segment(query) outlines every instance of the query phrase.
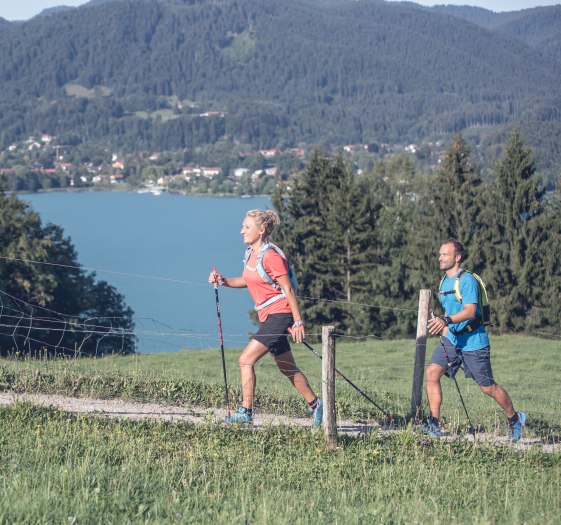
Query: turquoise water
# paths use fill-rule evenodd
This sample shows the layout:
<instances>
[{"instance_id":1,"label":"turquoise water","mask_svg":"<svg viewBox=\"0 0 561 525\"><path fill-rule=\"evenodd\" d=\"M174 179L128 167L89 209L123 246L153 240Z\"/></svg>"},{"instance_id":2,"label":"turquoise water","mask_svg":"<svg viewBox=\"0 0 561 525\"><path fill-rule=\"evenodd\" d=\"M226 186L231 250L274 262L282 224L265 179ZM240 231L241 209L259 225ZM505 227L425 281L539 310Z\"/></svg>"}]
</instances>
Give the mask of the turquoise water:
<instances>
[{"instance_id":1,"label":"turquoise water","mask_svg":"<svg viewBox=\"0 0 561 525\"><path fill-rule=\"evenodd\" d=\"M233 198L140 194L125 192L33 193L22 196L41 216L44 223L51 222L61 226L76 248L79 262L83 267L96 271L98 279L103 279L115 287L134 311L138 341L137 351L147 353L179 350L185 348L215 348L219 346L214 288L206 281L213 265L225 276L241 276L244 247L240 234L241 224L247 209L270 207L265 197ZM220 288L219 293L225 347L244 347L249 333L254 327L247 314L253 305L247 291Z\"/></svg>"}]
</instances>

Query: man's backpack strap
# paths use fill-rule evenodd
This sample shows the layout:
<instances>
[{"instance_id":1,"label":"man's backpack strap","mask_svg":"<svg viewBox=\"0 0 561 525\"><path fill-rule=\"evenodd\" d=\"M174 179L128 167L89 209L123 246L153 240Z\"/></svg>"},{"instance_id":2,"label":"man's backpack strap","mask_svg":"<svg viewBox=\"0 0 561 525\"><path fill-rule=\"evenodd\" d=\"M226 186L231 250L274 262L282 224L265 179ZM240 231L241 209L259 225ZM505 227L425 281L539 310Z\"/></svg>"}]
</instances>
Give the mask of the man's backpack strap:
<instances>
[{"instance_id":1,"label":"man's backpack strap","mask_svg":"<svg viewBox=\"0 0 561 525\"><path fill-rule=\"evenodd\" d=\"M478 286L478 303L481 312L476 318L471 321L460 331L454 331L450 329L453 335L458 336L466 333L470 333L489 322L490 318L490 308L486 286L480 277L480 276L472 272L466 271L469 273L476 279ZM441 290L446 274L441 280L439 287L439 293L442 295L447 295L454 293L457 300L462 304L462 295L460 289L460 281L466 270L461 269L455 278L453 290L445 291Z\"/></svg>"}]
</instances>

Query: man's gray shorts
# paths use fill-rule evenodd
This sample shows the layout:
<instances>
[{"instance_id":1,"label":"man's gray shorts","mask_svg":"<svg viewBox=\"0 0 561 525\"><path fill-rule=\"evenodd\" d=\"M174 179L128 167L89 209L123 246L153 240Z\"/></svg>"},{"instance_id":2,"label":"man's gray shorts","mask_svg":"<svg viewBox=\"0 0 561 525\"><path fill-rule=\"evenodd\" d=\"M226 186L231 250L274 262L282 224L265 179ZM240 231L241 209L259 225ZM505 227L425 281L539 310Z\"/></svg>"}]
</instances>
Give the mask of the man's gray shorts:
<instances>
[{"instance_id":1,"label":"man's gray shorts","mask_svg":"<svg viewBox=\"0 0 561 525\"><path fill-rule=\"evenodd\" d=\"M490 359L490 346L474 351L462 351L454 346L446 337L441 337L441 343L435 348L429 364L435 364L440 366L446 370L444 374L453 379L461 365L463 365L465 377L474 379L479 386L491 386L495 384L492 371ZM441 345L444 344L445 348Z\"/></svg>"}]
</instances>

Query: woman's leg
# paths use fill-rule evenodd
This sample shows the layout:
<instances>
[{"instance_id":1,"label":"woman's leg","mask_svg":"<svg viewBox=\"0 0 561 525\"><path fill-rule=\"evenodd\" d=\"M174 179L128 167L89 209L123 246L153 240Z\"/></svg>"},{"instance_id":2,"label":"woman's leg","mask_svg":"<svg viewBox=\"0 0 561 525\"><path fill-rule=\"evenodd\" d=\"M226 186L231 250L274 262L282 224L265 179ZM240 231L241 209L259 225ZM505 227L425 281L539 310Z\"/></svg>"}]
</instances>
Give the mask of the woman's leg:
<instances>
[{"instance_id":1,"label":"woman's leg","mask_svg":"<svg viewBox=\"0 0 561 525\"><path fill-rule=\"evenodd\" d=\"M298 390L308 403L312 403L316 398L316 397L310 386L304 373L299 370L295 362L292 352L289 351L273 357L279 369L290 381L297 390Z\"/></svg>"},{"instance_id":2,"label":"woman's leg","mask_svg":"<svg viewBox=\"0 0 561 525\"><path fill-rule=\"evenodd\" d=\"M254 370L254 366L262 357L268 353L268 348L255 339L252 339L245 348L239 358L239 363L241 375L242 389L242 406L247 409L251 410L253 409L254 397L256 382L256 378Z\"/></svg>"}]
</instances>

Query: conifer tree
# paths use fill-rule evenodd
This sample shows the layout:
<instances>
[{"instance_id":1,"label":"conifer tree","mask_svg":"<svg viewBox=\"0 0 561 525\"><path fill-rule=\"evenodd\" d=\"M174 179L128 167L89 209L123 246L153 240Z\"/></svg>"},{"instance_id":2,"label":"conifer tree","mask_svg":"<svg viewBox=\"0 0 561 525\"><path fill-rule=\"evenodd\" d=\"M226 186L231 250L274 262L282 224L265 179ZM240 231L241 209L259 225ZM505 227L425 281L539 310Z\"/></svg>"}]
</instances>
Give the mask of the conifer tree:
<instances>
[{"instance_id":1,"label":"conifer tree","mask_svg":"<svg viewBox=\"0 0 561 525\"><path fill-rule=\"evenodd\" d=\"M321 239L326 229L324 210L325 197L329 191L325 187L330 184L329 170L330 166L329 159L318 149L313 152L311 159L302 173L295 174L290 180L290 186L285 190L281 189L273 195L273 204L281 219L281 226L275 234L275 239L288 254L299 283L298 295L300 295L307 319L313 319L320 324L326 321L321 315L321 307L316 311L316 303L311 301L307 297L319 297L323 291L321 281L316 277L326 271L327 249Z\"/></svg>"},{"instance_id":2,"label":"conifer tree","mask_svg":"<svg viewBox=\"0 0 561 525\"><path fill-rule=\"evenodd\" d=\"M534 266L534 273L542 280L542 284L534 289L533 317L539 319L539 328L543 333L559 337L561 333L559 326L559 319L561 319L561 264L559 256L561 252L561 177L546 204L546 209L542 219L543 225L540 229L537 241L540 248L539 259Z\"/></svg>"},{"instance_id":3,"label":"conifer tree","mask_svg":"<svg viewBox=\"0 0 561 525\"><path fill-rule=\"evenodd\" d=\"M479 246L482 231L485 227L482 214L482 181L478 170L470 160L470 151L462 136L459 134L454 136L446 151L442 164L434 179L426 179L425 186L420 190L417 205L417 215L414 220L408 245L410 257L410 273L413 286L418 289L427 288L436 293L441 274L438 265L438 251L441 243L450 237L460 240L466 248L468 255L467 261L461 265L466 269L481 273L485 263L483 253ZM439 304L436 294L433 303Z\"/></svg>"},{"instance_id":4,"label":"conifer tree","mask_svg":"<svg viewBox=\"0 0 561 525\"><path fill-rule=\"evenodd\" d=\"M284 224L277 235L288 252L299 281L299 295L308 324L314 331L327 324L335 324L340 331L355 330L364 324L360 319L365 313L358 311L351 305L365 291L367 280L367 272L373 237L373 214L369 206L368 197L358 183L353 169L339 153L334 159L327 158L320 150L316 150L304 171L294 176L291 182L292 188L274 195L273 202Z\"/></svg>"},{"instance_id":5,"label":"conifer tree","mask_svg":"<svg viewBox=\"0 0 561 525\"><path fill-rule=\"evenodd\" d=\"M415 332L419 287L414 285L410 270L410 256L407 249L408 236L416 219L417 199L421 177L416 172L409 157L395 156L378 163L373 173L367 174L366 181L371 206L376 212L375 245L374 249L376 266L371 270L368 303L378 306L369 310L371 325L375 333L391 337L408 336Z\"/></svg>"},{"instance_id":6,"label":"conifer tree","mask_svg":"<svg viewBox=\"0 0 561 525\"><path fill-rule=\"evenodd\" d=\"M329 288L337 302L330 307L332 317L340 319L341 326L348 334L369 333L372 329L368 308L361 305L368 303L371 291L370 283L372 274L377 266L375 247L376 214L371 205L370 196L364 183L349 163L345 161L340 153L333 160L331 167L333 189L326 197L326 222L328 235L325 239L329 246L331 266Z\"/></svg>"},{"instance_id":7,"label":"conifer tree","mask_svg":"<svg viewBox=\"0 0 561 525\"><path fill-rule=\"evenodd\" d=\"M495 179L491 185L484 212L486 228L482 246L487 263L485 274L491 293L495 315L495 328L501 331L522 330L541 325L539 307L544 306L541 290L544 285L543 278L536 269L544 265L544 248L550 245L549 238L554 232L549 228L544 228L544 190L536 176L533 156L530 149L525 147L519 131L514 130L501 157L495 164Z\"/></svg>"}]
</instances>

